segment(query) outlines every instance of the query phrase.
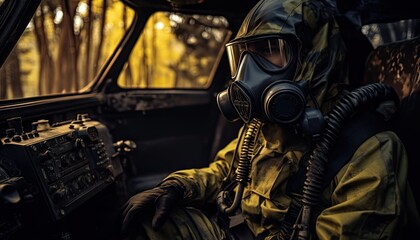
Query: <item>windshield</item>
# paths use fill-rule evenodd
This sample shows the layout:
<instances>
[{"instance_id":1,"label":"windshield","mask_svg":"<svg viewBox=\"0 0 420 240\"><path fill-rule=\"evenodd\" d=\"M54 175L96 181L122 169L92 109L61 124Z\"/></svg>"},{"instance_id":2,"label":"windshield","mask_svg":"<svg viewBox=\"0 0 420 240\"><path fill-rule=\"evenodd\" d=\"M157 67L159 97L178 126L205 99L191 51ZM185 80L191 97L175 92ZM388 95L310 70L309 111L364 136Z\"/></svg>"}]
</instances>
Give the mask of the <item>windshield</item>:
<instances>
[{"instance_id":1,"label":"windshield","mask_svg":"<svg viewBox=\"0 0 420 240\"><path fill-rule=\"evenodd\" d=\"M63 1L43 0L18 42L0 69L0 100L2 100L79 92L92 81L102 65L120 41L133 19L134 11L119 1L83 0L71 1Z\"/></svg>"}]
</instances>

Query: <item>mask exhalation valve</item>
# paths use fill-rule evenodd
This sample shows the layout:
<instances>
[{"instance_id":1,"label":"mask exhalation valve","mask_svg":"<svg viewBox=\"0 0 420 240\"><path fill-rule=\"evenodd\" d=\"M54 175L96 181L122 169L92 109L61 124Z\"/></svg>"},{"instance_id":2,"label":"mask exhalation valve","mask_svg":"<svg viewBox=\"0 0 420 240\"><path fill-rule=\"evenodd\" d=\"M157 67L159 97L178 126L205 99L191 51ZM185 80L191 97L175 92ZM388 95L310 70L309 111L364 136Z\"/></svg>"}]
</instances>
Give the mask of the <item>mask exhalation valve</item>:
<instances>
[{"instance_id":1,"label":"mask exhalation valve","mask_svg":"<svg viewBox=\"0 0 420 240\"><path fill-rule=\"evenodd\" d=\"M282 124L288 124L293 123L299 120L305 110L306 106L306 99L304 93L299 85L294 83L290 81L281 81L273 84L267 91L264 98L264 111L269 121Z\"/></svg>"}]
</instances>

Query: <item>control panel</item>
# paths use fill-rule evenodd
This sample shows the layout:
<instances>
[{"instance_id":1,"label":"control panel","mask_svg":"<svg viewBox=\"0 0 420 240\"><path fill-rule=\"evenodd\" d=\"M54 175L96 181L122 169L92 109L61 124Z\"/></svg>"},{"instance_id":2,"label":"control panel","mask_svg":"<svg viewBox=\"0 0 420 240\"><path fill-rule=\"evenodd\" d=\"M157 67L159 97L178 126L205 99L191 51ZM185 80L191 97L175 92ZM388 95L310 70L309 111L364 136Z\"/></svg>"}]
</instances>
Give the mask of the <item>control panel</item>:
<instances>
[{"instance_id":1,"label":"control panel","mask_svg":"<svg viewBox=\"0 0 420 240\"><path fill-rule=\"evenodd\" d=\"M106 126L99 122L91 119L85 114L78 114L76 119L50 125L49 120L40 120L32 123L31 131L24 131L20 117L8 119L8 127L5 137L1 138L0 155L0 167L8 179L24 179L24 190L16 190L21 198L32 198L37 207L41 208L40 212L49 212L49 220L56 221L61 219L83 203L114 182L116 177L122 173L121 163L117 160L113 159L114 151L111 137ZM3 198L8 197L4 194Z\"/></svg>"}]
</instances>

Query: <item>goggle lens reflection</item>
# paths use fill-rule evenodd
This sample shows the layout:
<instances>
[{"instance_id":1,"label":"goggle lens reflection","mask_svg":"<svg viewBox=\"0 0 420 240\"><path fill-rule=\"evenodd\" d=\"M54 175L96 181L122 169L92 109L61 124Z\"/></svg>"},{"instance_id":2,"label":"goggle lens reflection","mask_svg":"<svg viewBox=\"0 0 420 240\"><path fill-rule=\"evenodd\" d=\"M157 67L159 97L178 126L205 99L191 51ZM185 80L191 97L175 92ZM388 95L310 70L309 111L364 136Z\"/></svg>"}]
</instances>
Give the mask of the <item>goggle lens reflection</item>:
<instances>
[{"instance_id":1,"label":"goggle lens reflection","mask_svg":"<svg viewBox=\"0 0 420 240\"><path fill-rule=\"evenodd\" d=\"M242 54L246 51L255 53L263 57L267 60L281 69L287 65L290 59L290 52L287 46L287 42L283 39L279 37L268 37L264 38L260 38L251 40L243 41L232 42L227 44L226 48L229 60L230 67L232 78L236 75L238 68L240 59Z\"/></svg>"}]
</instances>

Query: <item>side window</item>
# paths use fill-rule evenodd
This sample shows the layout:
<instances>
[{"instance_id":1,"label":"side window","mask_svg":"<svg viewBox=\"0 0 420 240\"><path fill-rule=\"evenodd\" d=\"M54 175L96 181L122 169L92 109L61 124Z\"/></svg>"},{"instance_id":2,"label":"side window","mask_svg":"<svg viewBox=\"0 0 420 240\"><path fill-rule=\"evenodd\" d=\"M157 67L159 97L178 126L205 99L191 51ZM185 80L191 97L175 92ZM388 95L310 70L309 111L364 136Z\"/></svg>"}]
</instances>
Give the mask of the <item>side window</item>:
<instances>
[{"instance_id":1,"label":"side window","mask_svg":"<svg viewBox=\"0 0 420 240\"><path fill-rule=\"evenodd\" d=\"M231 35L226 18L217 16L191 15L178 13L164 12L156 12L149 19L131 54L128 62L118 80L118 85L123 88L158 89L204 89L210 86L212 77L225 48L225 44Z\"/></svg>"},{"instance_id":2,"label":"side window","mask_svg":"<svg viewBox=\"0 0 420 240\"><path fill-rule=\"evenodd\" d=\"M54 94L76 93L90 83L104 62L122 38L126 30L133 20L134 11L126 6L120 1L85 0L63 1L43 0L17 44L0 69L0 100L42 96Z\"/></svg>"},{"instance_id":3,"label":"side window","mask_svg":"<svg viewBox=\"0 0 420 240\"><path fill-rule=\"evenodd\" d=\"M362 27L362 31L370 40L374 48L384 44L398 41L410 39L420 35L420 19L409 19L395 22L383 23L378 23L366 25Z\"/></svg>"}]
</instances>

